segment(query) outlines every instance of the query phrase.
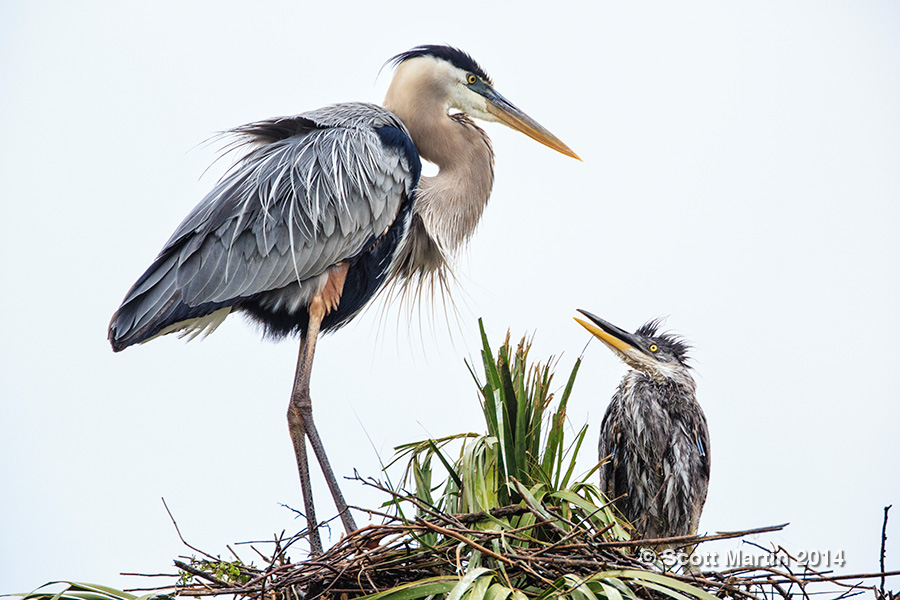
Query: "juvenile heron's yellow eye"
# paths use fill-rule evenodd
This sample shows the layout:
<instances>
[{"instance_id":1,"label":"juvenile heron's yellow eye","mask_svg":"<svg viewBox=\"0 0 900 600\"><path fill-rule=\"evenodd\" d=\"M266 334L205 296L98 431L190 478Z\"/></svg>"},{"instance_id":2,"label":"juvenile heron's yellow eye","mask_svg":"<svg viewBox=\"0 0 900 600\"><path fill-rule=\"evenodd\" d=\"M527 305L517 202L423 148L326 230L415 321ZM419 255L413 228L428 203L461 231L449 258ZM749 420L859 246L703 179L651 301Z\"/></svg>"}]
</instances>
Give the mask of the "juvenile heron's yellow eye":
<instances>
[{"instance_id":1,"label":"juvenile heron's yellow eye","mask_svg":"<svg viewBox=\"0 0 900 600\"><path fill-rule=\"evenodd\" d=\"M655 344L651 344L649 347L649 348L651 352L655 352L658 350L658 346Z\"/></svg>"},{"instance_id":2,"label":"juvenile heron's yellow eye","mask_svg":"<svg viewBox=\"0 0 900 600\"><path fill-rule=\"evenodd\" d=\"M468 83L471 85L471 84L475 84L477 81L477 77L473 74L470 73L467 78Z\"/></svg>"}]
</instances>

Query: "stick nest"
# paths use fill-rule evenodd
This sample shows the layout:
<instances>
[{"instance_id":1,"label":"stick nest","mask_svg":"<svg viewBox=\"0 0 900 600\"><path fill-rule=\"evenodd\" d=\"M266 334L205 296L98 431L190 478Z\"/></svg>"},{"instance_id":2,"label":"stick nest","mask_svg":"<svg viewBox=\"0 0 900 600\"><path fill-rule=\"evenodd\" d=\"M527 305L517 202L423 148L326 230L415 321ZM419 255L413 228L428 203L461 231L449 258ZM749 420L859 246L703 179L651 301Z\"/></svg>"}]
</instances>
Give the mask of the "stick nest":
<instances>
[{"instance_id":1,"label":"stick nest","mask_svg":"<svg viewBox=\"0 0 900 600\"><path fill-rule=\"evenodd\" d=\"M590 594L590 584L600 582L608 600L682 600L726 598L766 600L821 597L838 600L869 592L878 600L896 600L900 595L884 590L884 579L900 571L842 575L801 565L782 547L767 548L744 541L762 552L754 564L715 571L686 568L687 555L674 549L693 549L712 541L752 536L784 529L784 525L709 535L646 540L608 540L607 531L593 529L590 519L577 524L564 519L553 506L532 505L527 501L484 513L444 514L420 505L422 516L408 520L373 511L364 511L385 520L382 524L368 525L344 537L321 555L292 563L286 552L306 537L305 531L290 537L277 536L271 556L252 548L265 564L258 567L237 560L226 561L185 544L205 557L174 561L180 571L178 584L148 590L178 596L222 596L267 600L299 600L369 598L376 600L406 600L454 596L461 599L476 578L487 575L503 588L516 592L505 596L517 600L563 597L584 600L598 600L600 594ZM535 523L517 530L491 528L497 520L531 512ZM653 549L669 549L656 556ZM587 586L587 593L571 593ZM377 483L368 483L393 494Z\"/></svg>"}]
</instances>

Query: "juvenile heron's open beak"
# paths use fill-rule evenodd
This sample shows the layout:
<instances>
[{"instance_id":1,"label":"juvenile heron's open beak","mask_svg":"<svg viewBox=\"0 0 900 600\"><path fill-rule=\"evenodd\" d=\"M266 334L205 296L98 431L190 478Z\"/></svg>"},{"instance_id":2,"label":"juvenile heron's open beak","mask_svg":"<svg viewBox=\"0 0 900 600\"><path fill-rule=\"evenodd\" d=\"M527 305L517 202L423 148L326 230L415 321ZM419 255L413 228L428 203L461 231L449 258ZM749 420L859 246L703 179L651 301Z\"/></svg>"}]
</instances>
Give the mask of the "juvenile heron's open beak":
<instances>
[{"instance_id":1,"label":"juvenile heron's open beak","mask_svg":"<svg viewBox=\"0 0 900 600\"><path fill-rule=\"evenodd\" d=\"M487 99L487 111L499 120L510 127L527 135L533 139L565 155L581 160L579 156L553 134L510 102L488 85L484 85L478 89L474 89Z\"/></svg>"},{"instance_id":2,"label":"juvenile heron's open beak","mask_svg":"<svg viewBox=\"0 0 900 600\"><path fill-rule=\"evenodd\" d=\"M642 354L646 354L642 349L635 336L600 318L582 309L577 309L591 321L589 322L576 317L573 319L580 324L608 346L625 354L633 355L636 351Z\"/></svg>"}]
</instances>

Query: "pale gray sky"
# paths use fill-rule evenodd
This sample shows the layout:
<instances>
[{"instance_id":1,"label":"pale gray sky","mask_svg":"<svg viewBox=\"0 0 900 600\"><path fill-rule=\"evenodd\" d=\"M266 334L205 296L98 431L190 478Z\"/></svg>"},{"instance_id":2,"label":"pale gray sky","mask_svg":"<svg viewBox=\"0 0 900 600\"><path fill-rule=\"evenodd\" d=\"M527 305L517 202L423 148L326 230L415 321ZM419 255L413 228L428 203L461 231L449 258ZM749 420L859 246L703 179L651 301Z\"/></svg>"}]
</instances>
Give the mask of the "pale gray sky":
<instances>
[{"instance_id":1,"label":"pale gray sky","mask_svg":"<svg viewBox=\"0 0 900 600\"><path fill-rule=\"evenodd\" d=\"M190 543L224 554L225 544L302 528L280 504L302 505L284 417L298 344L261 342L255 328L232 316L209 340L187 344L171 336L114 356L106 341L106 324L125 293L226 165L213 166L217 147L203 144L214 133L246 122L348 100L381 101L391 73L377 73L388 57L422 43L451 43L471 53L493 75L498 90L564 140L585 160L579 164L499 125L487 125L497 156L494 194L461 269L461 330L451 340L442 321L420 333L389 307L383 322L376 308L321 342L312 381L317 420L337 472L379 476L377 451L387 461L395 444L481 428L476 392L462 360L478 353L476 317L483 316L495 346L506 331L535 333L534 358L561 354L559 384L590 336L570 318L583 307L629 330L658 315L694 343L699 395L710 424L714 470L702 530L732 530L791 521L784 533L759 539L797 550L845 550L848 571L875 571L883 505L900 502L898 267L900 211L900 7L896 2L611 3L486 5L482 2L222 3L6 2L0 6L0 247L3 328L0 364L0 592L26 591L51 579L74 579L127 587L149 583L119 577L121 571L162 572L183 549L159 499L165 497ZM626 367L597 342L589 345L569 413L574 427L589 422L592 448L603 411ZM350 503L373 506L382 499L350 482L343 487ZM900 514L891 527L888 567L900 568ZM318 485L320 512L333 514L324 485Z\"/></svg>"}]
</instances>

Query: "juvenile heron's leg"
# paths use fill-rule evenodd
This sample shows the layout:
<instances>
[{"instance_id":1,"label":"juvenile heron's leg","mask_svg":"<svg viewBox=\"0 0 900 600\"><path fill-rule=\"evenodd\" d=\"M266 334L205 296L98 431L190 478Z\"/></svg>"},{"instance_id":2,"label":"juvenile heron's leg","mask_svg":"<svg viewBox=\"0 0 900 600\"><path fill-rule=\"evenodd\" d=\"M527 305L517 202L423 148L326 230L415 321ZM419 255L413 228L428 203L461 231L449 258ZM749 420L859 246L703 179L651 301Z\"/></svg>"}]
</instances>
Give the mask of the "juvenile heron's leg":
<instances>
[{"instance_id":1,"label":"juvenile heron's leg","mask_svg":"<svg viewBox=\"0 0 900 600\"><path fill-rule=\"evenodd\" d=\"M328 485L347 534L357 529L356 525L341 492L314 423L309 386L314 355L321 322L325 314L325 303L320 293L313 297L308 307L309 315L309 324L298 361L297 374L291 399L291 409L299 420L300 428L309 439L310 444L317 458L326 481ZM301 474L301 485L303 479L300 452L297 452L297 440L292 431L292 437L295 442L295 450ZM310 490L307 508L308 512L312 504ZM305 446L303 452L305 461ZM304 491L305 498L308 492Z\"/></svg>"}]
</instances>

